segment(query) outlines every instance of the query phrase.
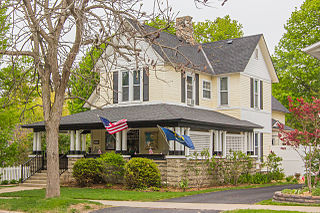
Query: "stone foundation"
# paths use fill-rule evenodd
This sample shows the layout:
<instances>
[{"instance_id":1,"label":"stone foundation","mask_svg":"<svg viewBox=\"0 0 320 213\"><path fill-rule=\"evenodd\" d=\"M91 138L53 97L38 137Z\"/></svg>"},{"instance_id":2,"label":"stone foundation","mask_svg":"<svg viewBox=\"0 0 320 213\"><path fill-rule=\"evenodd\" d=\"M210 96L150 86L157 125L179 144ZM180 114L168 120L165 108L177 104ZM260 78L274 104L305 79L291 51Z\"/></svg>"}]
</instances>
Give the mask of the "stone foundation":
<instances>
[{"instance_id":1,"label":"stone foundation","mask_svg":"<svg viewBox=\"0 0 320 213\"><path fill-rule=\"evenodd\" d=\"M75 180L72 175L73 167L76 161L84 157L83 155L69 155L68 158L68 170L63 173L60 177L60 183L63 185L69 184L75 182Z\"/></svg>"},{"instance_id":2,"label":"stone foundation","mask_svg":"<svg viewBox=\"0 0 320 213\"><path fill-rule=\"evenodd\" d=\"M277 192L276 191L273 197L273 201L287 203L320 203L320 196L306 196L300 195L284 194L280 191Z\"/></svg>"}]
</instances>

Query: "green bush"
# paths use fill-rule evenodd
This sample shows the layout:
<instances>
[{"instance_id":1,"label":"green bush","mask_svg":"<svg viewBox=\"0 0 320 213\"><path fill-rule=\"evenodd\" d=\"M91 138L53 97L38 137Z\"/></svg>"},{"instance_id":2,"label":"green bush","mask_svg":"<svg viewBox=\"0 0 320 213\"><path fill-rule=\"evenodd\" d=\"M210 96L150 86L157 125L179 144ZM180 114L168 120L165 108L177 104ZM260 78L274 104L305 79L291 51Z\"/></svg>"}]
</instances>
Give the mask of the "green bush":
<instances>
[{"instance_id":1,"label":"green bush","mask_svg":"<svg viewBox=\"0 0 320 213\"><path fill-rule=\"evenodd\" d=\"M3 180L1 183L1 185L8 185L9 183L9 181L7 180Z\"/></svg>"},{"instance_id":2,"label":"green bush","mask_svg":"<svg viewBox=\"0 0 320 213\"><path fill-rule=\"evenodd\" d=\"M18 181L13 179L13 180L10 181L10 184L17 184L18 182Z\"/></svg>"},{"instance_id":3,"label":"green bush","mask_svg":"<svg viewBox=\"0 0 320 213\"><path fill-rule=\"evenodd\" d=\"M136 188L141 189L151 187L160 187L161 180L160 176L160 172L156 164L152 160L144 158L132 158L125 166L125 181L126 185L130 188Z\"/></svg>"},{"instance_id":4,"label":"green bush","mask_svg":"<svg viewBox=\"0 0 320 213\"><path fill-rule=\"evenodd\" d=\"M278 171L274 171L269 173L273 181L274 180L283 180L285 176L285 175L282 171L276 170Z\"/></svg>"},{"instance_id":5,"label":"green bush","mask_svg":"<svg viewBox=\"0 0 320 213\"><path fill-rule=\"evenodd\" d=\"M90 158L83 158L75 162L73 169L73 176L78 184L81 186L86 186L91 185L95 183L100 183L102 179L101 180L100 169L100 164L98 160Z\"/></svg>"},{"instance_id":6,"label":"green bush","mask_svg":"<svg viewBox=\"0 0 320 213\"><path fill-rule=\"evenodd\" d=\"M318 187L314 188L312 191L312 195L315 196L320 196L320 188Z\"/></svg>"},{"instance_id":7,"label":"green bush","mask_svg":"<svg viewBox=\"0 0 320 213\"><path fill-rule=\"evenodd\" d=\"M292 182L294 178L295 177L291 175L286 177L286 182Z\"/></svg>"},{"instance_id":8,"label":"green bush","mask_svg":"<svg viewBox=\"0 0 320 213\"><path fill-rule=\"evenodd\" d=\"M104 182L108 184L112 184L121 183L123 180L125 163L126 163L122 156L122 155L112 152L110 153L106 153L100 156L101 157L96 160L98 160L100 164L101 176Z\"/></svg>"},{"instance_id":9,"label":"green bush","mask_svg":"<svg viewBox=\"0 0 320 213\"><path fill-rule=\"evenodd\" d=\"M319 186L320 184L319 180L317 178L317 181L314 180L316 179L315 176L311 176L311 185L314 186ZM308 181L306 175L305 178L305 185L308 186Z\"/></svg>"}]
</instances>

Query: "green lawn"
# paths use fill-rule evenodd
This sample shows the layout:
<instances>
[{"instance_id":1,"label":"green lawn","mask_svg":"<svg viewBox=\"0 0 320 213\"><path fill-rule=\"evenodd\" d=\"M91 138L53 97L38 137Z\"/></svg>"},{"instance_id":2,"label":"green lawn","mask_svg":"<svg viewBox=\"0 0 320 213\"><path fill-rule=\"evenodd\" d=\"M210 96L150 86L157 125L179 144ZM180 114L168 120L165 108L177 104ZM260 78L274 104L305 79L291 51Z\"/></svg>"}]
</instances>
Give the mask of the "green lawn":
<instances>
[{"instance_id":1,"label":"green lawn","mask_svg":"<svg viewBox=\"0 0 320 213\"><path fill-rule=\"evenodd\" d=\"M310 204L294 203L287 203L275 202L271 200L273 199L267 199L269 200L265 200L257 203L255 204L264 205L274 205L289 206L320 206L320 204Z\"/></svg>"},{"instance_id":2,"label":"green lawn","mask_svg":"<svg viewBox=\"0 0 320 213\"><path fill-rule=\"evenodd\" d=\"M70 199L105 200L117 200L140 201L153 201L172 198L211 192L218 191L224 191L226 190L237 189L254 188L263 187L282 184L280 183L273 184L249 185L243 186L239 186L224 188L212 188L204 190L199 191L179 192L154 192L132 191L125 191L109 189L101 189L81 188L61 187L61 198ZM0 196L5 197L22 197L37 198L41 198L41 199L45 197L45 188L40 190L33 190L5 193L0 194Z\"/></svg>"},{"instance_id":3,"label":"green lawn","mask_svg":"<svg viewBox=\"0 0 320 213\"><path fill-rule=\"evenodd\" d=\"M244 209L240 210L226 211L222 212L224 213L303 213L299 211L284 211L268 210L263 210L265 209L260 210Z\"/></svg>"}]
</instances>

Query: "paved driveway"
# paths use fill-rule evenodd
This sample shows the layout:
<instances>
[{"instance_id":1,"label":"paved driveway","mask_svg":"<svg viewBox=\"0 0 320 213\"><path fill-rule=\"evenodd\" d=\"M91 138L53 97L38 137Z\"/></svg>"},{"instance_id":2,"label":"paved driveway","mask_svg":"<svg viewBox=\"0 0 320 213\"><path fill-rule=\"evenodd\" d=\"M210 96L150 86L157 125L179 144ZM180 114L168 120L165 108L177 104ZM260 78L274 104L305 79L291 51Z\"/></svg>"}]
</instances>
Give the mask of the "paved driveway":
<instances>
[{"instance_id":1,"label":"paved driveway","mask_svg":"<svg viewBox=\"0 0 320 213\"><path fill-rule=\"evenodd\" d=\"M205 193L196 195L189 196L170 199L158 201L161 202L167 202L188 203L209 203L232 204L253 204L263 200L271 199L275 191L280 191L287 188L292 189L297 188L301 188L301 185L296 184L294 185L283 185L266 187L249 189L229 190L225 191Z\"/></svg>"},{"instance_id":2,"label":"paved driveway","mask_svg":"<svg viewBox=\"0 0 320 213\"><path fill-rule=\"evenodd\" d=\"M166 209L148 208L143 208L125 207L113 207L109 208L98 210L91 213L217 213L222 212L219 210L198 210L180 209Z\"/></svg>"}]
</instances>

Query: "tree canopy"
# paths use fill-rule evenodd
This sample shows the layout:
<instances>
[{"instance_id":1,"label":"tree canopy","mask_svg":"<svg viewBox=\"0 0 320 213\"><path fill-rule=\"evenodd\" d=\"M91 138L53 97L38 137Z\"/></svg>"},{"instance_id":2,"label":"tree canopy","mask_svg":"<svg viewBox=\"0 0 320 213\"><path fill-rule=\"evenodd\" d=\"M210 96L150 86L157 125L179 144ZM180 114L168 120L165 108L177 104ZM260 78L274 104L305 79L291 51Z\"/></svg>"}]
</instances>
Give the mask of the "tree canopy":
<instances>
[{"instance_id":1,"label":"tree canopy","mask_svg":"<svg viewBox=\"0 0 320 213\"><path fill-rule=\"evenodd\" d=\"M272 59L273 59L274 66L278 76L280 83L273 85L273 95L283 104L288 108L288 101L287 97L290 96L294 99L301 97L308 101L311 101L313 96L315 97L319 97L320 87L320 61L301 51L301 49L320 41L320 0L306 0L302 5L300 9L296 9L291 15L284 27L286 31L277 46ZM289 114L288 120L291 125L294 125L294 121L290 123L291 117Z\"/></svg>"}]
</instances>

